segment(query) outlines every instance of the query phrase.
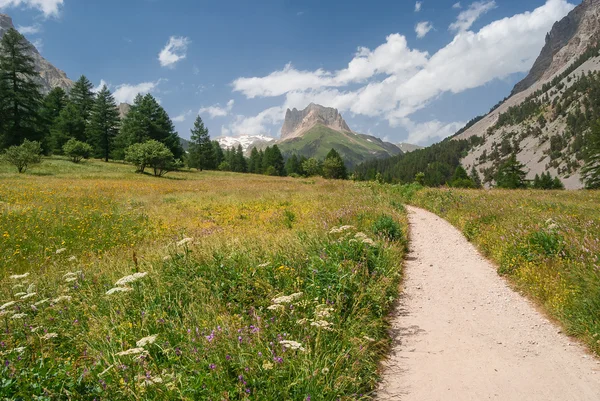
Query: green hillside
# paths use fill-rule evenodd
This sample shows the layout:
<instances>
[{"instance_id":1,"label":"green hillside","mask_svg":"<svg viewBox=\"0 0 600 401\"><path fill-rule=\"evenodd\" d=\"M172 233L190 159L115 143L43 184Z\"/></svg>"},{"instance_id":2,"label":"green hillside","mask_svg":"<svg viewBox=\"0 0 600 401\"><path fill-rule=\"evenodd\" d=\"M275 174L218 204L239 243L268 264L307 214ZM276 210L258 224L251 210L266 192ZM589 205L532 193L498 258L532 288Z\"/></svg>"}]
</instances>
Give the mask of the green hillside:
<instances>
[{"instance_id":1,"label":"green hillside","mask_svg":"<svg viewBox=\"0 0 600 401\"><path fill-rule=\"evenodd\" d=\"M282 142L278 145L283 154L287 156L295 153L300 156L313 157L320 159L324 159L328 152L333 148L339 152L348 166L353 166L371 159L387 157L395 155L401 152L396 146L385 142L378 138L366 135L350 133L346 133L333 130L322 125L317 125L311 129L300 137L287 140Z\"/></svg>"}]
</instances>

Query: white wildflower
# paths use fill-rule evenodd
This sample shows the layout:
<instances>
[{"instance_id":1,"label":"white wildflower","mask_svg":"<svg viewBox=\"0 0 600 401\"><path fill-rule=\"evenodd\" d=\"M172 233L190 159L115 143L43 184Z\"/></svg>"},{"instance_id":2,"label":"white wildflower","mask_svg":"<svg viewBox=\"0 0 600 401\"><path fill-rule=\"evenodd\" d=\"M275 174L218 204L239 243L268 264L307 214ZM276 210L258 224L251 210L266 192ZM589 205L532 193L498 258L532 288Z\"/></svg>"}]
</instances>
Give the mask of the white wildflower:
<instances>
[{"instance_id":1,"label":"white wildflower","mask_svg":"<svg viewBox=\"0 0 600 401\"><path fill-rule=\"evenodd\" d=\"M49 299L47 298L42 300L41 300L35 303L34 302L34 306L39 306L48 302L49 302Z\"/></svg>"},{"instance_id":2,"label":"white wildflower","mask_svg":"<svg viewBox=\"0 0 600 401\"><path fill-rule=\"evenodd\" d=\"M363 336L364 339L370 342L374 342L376 340L370 337L365 335L366 336Z\"/></svg>"},{"instance_id":3,"label":"white wildflower","mask_svg":"<svg viewBox=\"0 0 600 401\"><path fill-rule=\"evenodd\" d=\"M20 292L13 295L16 297L21 297L25 295L27 295L27 293L25 292Z\"/></svg>"},{"instance_id":4,"label":"white wildflower","mask_svg":"<svg viewBox=\"0 0 600 401\"><path fill-rule=\"evenodd\" d=\"M376 243L365 234L361 232L360 232L355 235L355 238L365 244L372 246L376 246Z\"/></svg>"},{"instance_id":5,"label":"white wildflower","mask_svg":"<svg viewBox=\"0 0 600 401\"><path fill-rule=\"evenodd\" d=\"M15 319L21 319L27 316L27 314L25 313L17 313L19 314L15 314L10 318Z\"/></svg>"},{"instance_id":6,"label":"white wildflower","mask_svg":"<svg viewBox=\"0 0 600 401\"><path fill-rule=\"evenodd\" d=\"M260 268L264 268L269 266L270 264L270 262L268 262L260 264L256 267Z\"/></svg>"},{"instance_id":7,"label":"white wildflower","mask_svg":"<svg viewBox=\"0 0 600 401\"><path fill-rule=\"evenodd\" d=\"M0 307L0 311L4 310L9 307L14 305L15 303L16 305L16 301L11 301L6 303L1 306Z\"/></svg>"},{"instance_id":8,"label":"white wildflower","mask_svg":"<svg viewBox=\"0 0 600 401\"><path fill-rule=\"evenodd\" d=\"M57 249L55 253L58 255L59 254L61 254L67 250L66 248L59 248L61 249Z\"/></svg>"},{"instance_id":9,"label":"white wildflower","mask_svg":"<svg viewBox=\"0 0 600 401\"><path fill-rule=\"evenodd\" d=\"M71 296L63 295L64 296L60 296L52 300L53 303L58 303L62 301L69 301L73 298Z\"/></svg>"},{"instance_id":10,"label":"white wildflower","mask_svg":"<svg viewBox=\"0 0 600 401\"><path fill-rule=\"evenodd\" d=\"M171 256L170 255L166 255L168 256L163 257L163 261L166 261L164 262L171 260Z\"/></svg>"},{"instance_id":11,"label":"white wildflower","mask_svg":"<svg viewBox=\"0 0 600 401\"><path fill-rule=\"evenodd\" d=\"M11 350L10 352L23 353L25 351L26 347L24 346L20 347L18 347Z\"/></svg>"},{"instance_id":12,"label":"white wildflower","mask_svg":"<svg viewBox=\"0 0 600 401\"><path fill-rule=\"evenodd\" d=\"M322 320L318 320L311 323L311 327L312 326L324 329L325 330L332 330L332 325L330 322Z\"/></svg>"},{"instance_id":13,"label":"white wildflower","mask_svg":"<svg viewBox=\"0 0 600 401\"><path fill-rule=\"evenodd\" d=\"M68 260L69 262L73 262L78 260L77 259L76 256L71 256Z\"/></svg>"},{"instance_id":14,"label":"white wildflower","mask_svg":"<svg viewBox=\"0 0 600 401\"><path fill-rule=\"evenodd\" d=\"M157 335L151 335L153 336L148 336L141 339L136 342L136 346L139 347L143 347L149 344L153 344L156 341Z\"/></svg>"},{"instance_id":15,"label":"white wildflower","mask_svg":"<svg viewBox=\"0 0 600 401\"><path fill-rule=\"evenodd\" d=\"M33 327L31 328L31 332L34 333L38 331L38 330L42 328L41 326L36 326L38 327Z\"/></svg>"},{"instance_id":16,"label":"white wildflower","mask_svg":"<svg viewBox=\"0 0 600 401\"><path fill-rule=\"evenodd\" d=\"M36 288L35 284L31 283L28 287L27 289L27 293L31 293L35 292Z\"/></svg>"},{"instance_id":17,"label":"white wildflower","mask_svg":"<svg viewBox=\"0 0 600 401\"><path fill-rule=\"evenodd\" d=\"M122 292L127 292L132 290L132 288L128 287L114 287L116 288L109 289L106 293L106 295L111 295L115 293Z\"/></svg>"},{"instance_id":18,"label":"white wildflower","mask_svg":"<svg viewBox=\"0 0 600 401\"><path fill-rule=\"evenodd\" d=\"M329 307L326 305L318 305L316 308L315 314L315 318L321 320L330 317L332 312L334 311L334 309Z\"/></svg>"},{"instance_id":19,"label":"white wildflower","mask_svg":"<svg viewBox=\"0 0 600 401\"><path fill-rule=\"evenodd\" d=\"M288 349L296 350L305 351L305 349L306 348L302 347L302 344L295 341L287 340L283 340L279 342L282 346Z\"/></svg>"},{"instance_id":20,"label":"white wildflower","mask_svg":"<svg viewBox=\"0 0 600 401\"><path fill-rule=\"evenodd\" d=\"M32 293L30 293L25 295L20 298L20 299L25 300L35 296L36 295L38 294L34 292Z\"/></svg>"},{"instance_id":21,"label":"white wildflower","mask_svg":"<svg viewBox=\"0 0 600 401\"><path fill-rule=\"evenodd\" d=\"M41 337L41 339L45 339L46 340L58 337L58 334L56 333L49 333L45 334L45 335Z\"/></svg>"},{"instance_id":22,"label":"white wildflower","mask_svg":"<svg viewBox=\"0 0 600 401\"><path fill-rule=\"evenodd\" d=\"M286 308L282 305L278 304L273 304L275 305L271 305L266 309L275 311L278 310L283 310Z\"/></svg>"},{"instance_id":23,"label":"white wildflower","mask_svg":"<svg viewBox=\"0 0 600 401\"><path fill-rule=\"evenodd\" d=\"M13 286L12 289L15 290L20 288L24 288L24 285L22 284L17 284Z\"/></svg>"},{"instance_id":24,"label":"white wildflower","mask_svg":"<svg viewBox=\"0 0 600 401\"><path fill-rule=\"evenodd\" d=\"M326 367L322 369L321 372L322 374L326 374L329 373L330 369Z\"/></svg>"},{"instance_id":25,"label":"white wildflower","mask_svg":"<svg viewBox=\"0 0 600 401\"><path fill-rule=\"evenodd\" d=\"M145 277L149 273L145 272L138 272L140 273L135 273L132 275L126 276L118 280L115 284L117 286L122 286L126 284L134 282L141 278Z\"/></svg>"},{"instance_id":26,"label":"white wildflower","mask_svg":"<svg viewBox=\"0 0 600 401\"><path fill-rule=\"evenodd\" d=\"M308 323L308 319L304 318L300 319L295 322L300 325L306 325L304 324Z\"/></svg>"},{"instance_id":27,"label":"white wildflower","mask_svg":"<svg viewBox=\"0 0 600 401\"><path fill-rule=\"evenodd\" d=\"M74 272L69 272L63 275L64 278L76 277L80 275L81 275L82 271L78 271Z\"/></svg>"},{"instance_id":28,"label":"white wildflower","mask_svg":"<svg viewBox=\"0 0 600 401\"><path fill-rule=\"evenodd\" d=\"M141 385L144 386L151 386L152 384L156 384L164 382L162 381L164 380L160 377L151 377L149 378L144 376L140 376L139 375L138 380L142 382Z\"/></svg>"},{"instance_id":29,"label":"white wildflower","mask_svg":"<svg viewBox=\"0 0 600 401\"><path fill-rule=\"evenodd\" d=\"M26 274L18 275L12 275L8 278L16 280L25 278L29 276L31 274L29 273L24 273Z\"/></svg>"},{"instance_id":30,"label":"white wildflower","mask_svg":"<svg viewBox=\"0 0 600 401\"><path fill-rule=\"evenodd\" d=\"M295 293L288 296L283 296L276 298L272 300L274 304L285 304L290 303L299 298L302 297L303 293L299 292L300 293Z\"/></svg>"},{"instance_id":31,"label":"white wildflower","mask_svg":"<svg viewBox=\"0 0 600 401\"><path fill-rule=\"evenodd\" d=\"M65 283L66 281L67 283L77 281L77 277L69 277L65 279Z\"/></svg>"},{"instance_id":32,"label":"white wildflower","mask_svg":"<svg viewBox=\"0 0 600 401\"><path fill-rule=\"evenodd\" d=\"M349 225L345 225L337 228L334 228L328 233L333 234L338 234L348 230L354 229L354 227Z\"/></svg>"},{"instance_id":33,"label":"white wildflower","mask_svg":"<svg viewBox=\"0 0 600 401\"><path fill-rule=\"evenodd\" d=\"M185 238L176 243L178 247L180 247L188 244L193 242L195 240L192 238Z\"/></svg>"},{"instance_id":34,"label":"white wildflower","mask_svg":"<svg viewBox=\"0 0 600 401\"><path fill-rule=\"evenodd\" d=\"M265 361L262 366L263 369L265 370L269 370L273 369L274 366L273 363L269 362L270 361Z\"/></svg>"},{"instance_id":35,"label":"white wildflower","mask_svg":"<svg viewBox=\"0 0 600 401\"><path fill-rule=\"evenodd\" d=\"M144 352L146 351L142 348L134 348L123 351L122 351L116 354L118 356L136 355Z\"/></svg>"}]
</instances>

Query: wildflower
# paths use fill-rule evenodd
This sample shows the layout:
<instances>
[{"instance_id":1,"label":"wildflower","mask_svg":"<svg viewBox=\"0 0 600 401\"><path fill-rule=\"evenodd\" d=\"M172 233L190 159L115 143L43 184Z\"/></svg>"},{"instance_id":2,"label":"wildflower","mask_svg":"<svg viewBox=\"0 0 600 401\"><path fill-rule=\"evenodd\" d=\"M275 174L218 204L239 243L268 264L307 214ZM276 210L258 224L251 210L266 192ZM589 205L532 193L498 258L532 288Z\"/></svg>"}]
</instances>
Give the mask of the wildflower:
<instances>
[{"instance_id":1,"label":"wildflower","mask_svg":"<svg viewBox=\"0 0 600 401\"><path fill-rule=\"evenodd\" d=\"M148 336L141 339L136 342L137 347L143 347L149 344L153 344L155 341L157 337L157 335L151 335L153 336Z\"/></svg>"},{"instance_id":2,"label":"wildflower","mask_svg":"<svg viewBox=\"0 0 600 401\"><path fill-rule=\"evenodd\" d=\"M320 328L327 330L332 330L332 325L330 322L322 320L318 320L311 323L311 327L312 326Z\"/></svg>"},{"instance_id":3,"label":"wildflower","mask_svg":"<svg viewBox=\"0 0 600 401\"><path fill-rule=\"evenodd\" d=\"M193 242L195 240L192 238L185 238L176 243L178 247L180 247L188 244Z\"/></svg>"},{"instance_id":4,"label":"wildflower","mask_svg":"<svg viewBox=\"0 0 600 401\"><path fill-rule=\"evenodd\" d=\"M35 286L32 282L28 287L27 289L27 293L31 293L35 292L36 287Z\"/></svg>"},{"instance_id":5,"label":"wildflower","mask_svg":"<svg viewBox=\"0 0 600 401\"><path fill-rule=\"evenodd\" d=\"M11 350L10 352L23 353L25 351L26 347L22 346L23 347L18 347Z\"/></svg>"},{"instance_id":6,"label":"wildflower","mask_svg":"<svg viewBox=\"0 0 600 401\"><path fill-rule=\"evenodd\" d=\"M372 338L365 335L366 336L363 336L364 339L370 342L374 342L376 340Z\"/></svg>"},{"instance_id":7,"label":"wildflower","mask_svg":"<svg viewBox=\"0 0 600 401\"><path fill-rule=\"evenodd\" d=\"M122 286L126 284L134 282L141 278L145 277L148 273L146 272L142 272L144 273L135 273L132 275L126 276L118 280L115 284L117 286Z\"/></svg>"},{"instance_id":8,"label":"wildflower","mask_svg":"<svg viewBox=\"0 0 600 401\"><path fill-rule=\"evenodd\" d=\"M331 316L331 312L335 311L334 310L333 308L327 307L327 305L318 305L316 308L315 314L315 318L318 319L322 320L323 319Z\"/></svg>"},{"instance_id":9,"label":"wildflower","mask_svg":"<svg viewBox=\"0 0 600 401\"><path fill-rule=\"evenodd\" d=\"M341 233L343 232L352 229L354 229L354 227L349 225L345 225L337 228L334 228L328 233L333 234Z\"/></svg>"},{"instance_id":10,"label":"wildflower","mask_svg":"<svg viewBox=\"0 0 600 401\"><path fill-rule=\"evenodd\" d=\"M29 276L31 274L29 273L24 273L26 274L18 275L12 275L8 278L12 279L17 280L25 278Z\"/></svg>"},{"instance_id":11,"label":"wildflower","mask_svg":"<svg viewBox=\"0 0 600 401\"><path fill-rule=\"evenodd\" d=\"M15 294L14 293L15 297L20 297L28 294L25 292L20 292Z\"/></svg>"},{"instance_id":12,"label":"wildflower","mask_svg":"<svg viewBox=\"0 0 600 401\"><path fill-rule=\"evenodd\" d=\"M275 305L270 305L270 306L266 308L269 310L283 310L286 308L282 305L278 304L273 304Z\"/></svg>"},{"instance_id":13,"label":"wildflower","mask_svg":"<svg viewBox=\"0 0 600 401\"><path fill-rule=\"evenodd\" d=\"M329 373L330 369L329 371L329 368L326 367L322 369L321 372L322 374L326 374Z\"/></svg>"},{"instance_id":14,"label":"wildflower","mask_svg":"<svg viewBox=\"0 0 600 401\"><path fill-rule=\"evenodd\" d=\"M284 348L295 350L305 351L305 349L306 348L302 347L302 344L295 341L287 340L283 340L279 342Z\"/></svg>"},{"instance_id":15,"label":"wildflower","mask_svg":"<svg viewBox=\"0 0 600 401\"><path fill-rule=\"evenodd\" d=\"M73 262L77 260L78 259L74 256L71 256L68 260L69 262Z\"/></svg>"},{"instance_id":16,"label":"wildflower","mask_svg":"<svg viewBox=\"0 0 600 401\"><path fill-rule=\"evenodd\" d=\"M8 315L15 312L12 311L10 310L0 310L0 316L3 316Z\"/></svg>"},{"instance_id":17,"label":"wildflower","mask_svg":"<svg viewBox=\"0 0 600 401\"><path fill-rule=\"evenodd\" d=\"M264 263L257 266L259 268L264 268L269 266L271 264L268 262L266 263Z\"/></svg>"},{"instance_id":18,"label":"wildflower","mask_svg":"<svg viewBox=\"0 0 600 401\"><path fill-rule=\"evenodd\" d=\"M290 303L299 298L304 294L300 291L299 293L295 293L288 296L283 296L276 298L272 300L274 304L283 304Z\"/></svg>"},{"instance_id":19,"label":"wildflower","mask_svg":"<svg viewBox=\"0 0 600 401\"><path fill-rule=\"evenodd\" d=\"M128 287L116 287L111 289L106 292L106 295L111 295L118 292L127 292L132 290L132 288Z\"/></svg>"},{"instance_id":20,"label":"wildflower","mask_svg":"<svg viewBox=\"0 0 600 401\"><path fill-rule=\"evenodd\" d=\"M48 333L41 337L41 338L46 340L58 337L58 334L56 333Z\"/></svg>"},{"instance_id":21,"label":"wildflower","mask_svg":"<svg viewBox=\"0 0 600 401\"><path fill-rule=\"evenodd\" d=\"M62 301L69 301L73 298L70 296L62 295L64 296L60 296L52 300L53 303L58 303Z\"/></svg>"},{"instance_id":22,"label":"wildflower","mask_svg":"<svg viewBox=\"0 0 600 401\"><path fill-rule=\"evenodd\" d=\"M74 272L69 272L67 273L62 277L66 278L75 277L81 275L82 271L78 271Z\"/></svg>"},{"instance_id":23,"label":"wildflower","mask_svg":"<svg viewBox=\"0 0 600 401\"><path fill-rule=\"evenodd\" d=\"M300 325L305 325L308 321L308 319L304 318L297 320L297 322L296 323Z\"/></svg>"},{"instance_id":24,"label":"wildflower","mask_svg":"<svg viewBox=\"0 0 600 401\"><path fill-rule=\"evenodd\" d=\"M32 292L34 293L30 293L25 295L20 298L21 299L23 300L28 299L36 295L38 293Z\"/></svg>"},{"instance_id":25,"label":"wildflower","mask_svg":"<svg viewBox=\"0 0 600 401\"><path fill-rule=\"evenodd\" d=\"M355 238L365 244L372 246L376 246L376 244L373 240L366 236L366 234L360 232L356 234L355 233Z\"/></svg>"},{"instance_id":26,"label":"wildflower","mask_svg":"<svg viewBox=\"0 0 600 401\"><path fill-rule=\"evenodd\" d=\"M164 262L171 260L171 256L170 255L166 255L168 256L163 257L163 261L166 261Z\"/></svg>"},{"instance_id":27,"label":"wildflower","mask_svg":"<svg viewBox=\"0 0 600 401\"><path fill-rule=\"evenodd\" d=\"M266 370L270 370L272 369L274 365L271 362L265 361L262 366L263 369Z\"/></svg>"},{"instance_id":28,"label":"wildflower","mask_svg":"<svg viewBox=\"0 0 600 401\"><path fill-rule=\"evenodd\" d=\"M123 351L120 352L115 355L119 356L124 356L141 354L142 353L147 351L143 350L145 349L140 347L141 348L134 348Z\"/></svg>"},{"instance_id":29,"label":"wildflower","mask_svg":"<svg viewBox=\"0 0 600 401\"><path fill-rule=\"evenodd\" d=\"M77 280L77 277L69 277L65 279L65 282L72 282Z\"/></svg>"},{"instance_id":30,"label":"wildflower","mask_svg":"<svg viewBox=\"0 0 600 401\"><path fill-rule=\"evenodd\" d=\"M25 287L24 286L23 284L17 284L13 286L12 289L15 290L21 288Z\"/></svg>"},{"instance_id":31,"label":"wildflower","mask_svg":"<svg viewBox=\"0 0 600 401\"><path fill-rule=\"evenodd\" d=\"M21 319L27 316L27 314L25 313L17 313L19 314L15 314L10 318L15 319Z\"/></svg>"},{"instance_id":32,"label":"wildflower","mask_svg":"<svg viewBox=\"0 0 600 401\"><path fill-rule=\"evenodd\" d=\"M41 300L37 302L33 305L38 306L39 306L48 302L50 300L47 298L42 300Z\"/></svg>"},{"instance_id":33,"label":"wildflower","mask_svg":"<svg viewBox=\"0 0 600 401\"><path fill-rule=\"evenodd\" d=\"M4 310L9 307L17 303L15 302L17 301L11 301L6 303L1 306L0 307L0 311Z\"/></svg>"},{"instance_id":34,"label":"wildflower","mask_svg":"<svg viewBox=\"0 0 600 401\"><path fill-rule=\"evenodd\" d=\"M210 363L209 368L212 370L216 369L216 365L215 364L211 364Z\"/></svg>"},{"instance_id":35,"label":"wildflower","mask_svg":"<svg viewBox=\"0 0 600 401\"><path fill-rule=\"evenodd\" d=\"M61 249L57 249L55 253L58 255L59 254L61 254L67 250L66 248L59 248Z\"/></svg>"}]
</instances>

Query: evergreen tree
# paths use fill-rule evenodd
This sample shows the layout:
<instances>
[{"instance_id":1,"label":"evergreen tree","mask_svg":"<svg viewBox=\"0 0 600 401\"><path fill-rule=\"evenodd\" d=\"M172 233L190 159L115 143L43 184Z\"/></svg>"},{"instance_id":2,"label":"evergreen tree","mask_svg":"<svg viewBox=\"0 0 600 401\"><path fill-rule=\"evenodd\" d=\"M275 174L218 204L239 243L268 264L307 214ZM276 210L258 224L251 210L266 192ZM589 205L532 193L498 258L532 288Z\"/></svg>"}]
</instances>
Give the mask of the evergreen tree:
<instances>
[{"instance_id":1,"label":"evergreen tree","mask_svg":"<svg viewBox=\"0 0 600 401\"><path fill-rule=\"evenodd\" d=\"M294 154L290 157L289 157L285 164L285 169L288 176L294 174L300 174L300 166L298 157Z\"/></svg>"},{"instance_id":2,"label":"evergreen tree","mask_svg":"<svg viewBox=\"0 0 600 401\"><path fill-rule=\"evenodd\" d=\"M474 165L471 167L470 178L473 183L475 188L482 188L482 184L481 179Z\"/></svg>"},{"instance_id":3,"label":"evergreen tree","mask_svg":"<svg viewBox=\"0 0 600 401\"><path fill-rule=\"evenodd\" d=\"M0 148L19 145L26 139L33 140L42 140L40 131L38 130L40 121L38 112L41 101L40 87L36 80L39 76L35 70L33 57L29 53L31 47L24 37L12 27L4 35L0 41L0 140Z\"/></svg>"},{"instance_id":4,"label":"evergreen tree","mask_svg":"<svg viewBox=\"0 0 600 401\"><path fill-rule=\"evenodd\" d=\"M85 122L82 118L77 108L74 104L69 102L61 112L60 112L51 129L51 135L49 143L54 152L58 154L62 154L64 145L72 138L83 142L82 137L78 135L85 131Z\"/></svg>"},{"instance_id":5,"label":"evergreen tree","mask_svg":"<svg viewBox=\"0 0 600 401\"><path fill-rule=\"evenodd\" d=\"M209 136L209 131L205 126L200 116L197 116L193 127L191 131L191 143L188 152L188 166L200 170L213 168L215 164L213 160L214 158L214 148Z\"/></svg>"},{"instance_id":6,"label":"evergreen tree","mask_svg":"<svg viewBox=\"0 0 600 401\"><path fill-rule=\"evenodd\" d=\"M88 129L89 135L89 141L93 146L95 155L102 158L107 162L114 148L114 141L119 131L119 126L120 122L118 109L114 98L109 90L105 85L98 94L91 111Z\"/></svg>"},{"instance_id":7,"label":"evergreen tree","mask_svg":"<svg viewBox=\"0 0 600 401\"><path fill-rule=\"evenodd\" d=\"M262 163L262 168L263 174L269 175L280 176L285 175L285 166L284 162L283 157L277 145L273 145L273 147L267 147L264 152Z\"/></svg>"},{"instance_id":8,"label":"evergreen tree","mask_svg":"<svg viewBox=\"0 0 600 401\"><path fill-rule=\"evenodd\" d=\"M600 189L600 119L592 126L592 129L586 139L587 144L586 155L586 161L584 166L582 169L582 179L587 189Z\"/></svg>"},{"instance_id":9,"label":"evergreen tree","mask_svg":"<svg viewBox=\"0 0 600 401\"><path fill-rule=\"evenodd\" d=\"M76 138L81 141L87 140L85 128L86 129L89 122L92 111L94 105L95 97L93 90L93 85L83 74L74 84L69 93L69 101L75 105L81 118L85 122L85 126L82 132L77 132Z\"/></svg>"},{"instance_id":10,"label":"evergreen tree","mask_svg":"<svg viewBox=\"0 0 600 401\"><path fill-rule=\"evenodd\" d=\"M523 169L525 166L517 160L516 156L514 153L499 169L495 177L497 188L511 189L526 188L527 186L526 178L526 173Z\"/></svg>"},{"instance_id":11,"label":"evergreen tree","mask_svg":"<svg viewBox=\"0 0 600 401\"><path fill-rule=\"evenodd\" d=\"M67 94L62 88L58 87L51 90L43 100L39 113L41 121L40 121L43 140L43 148L48 152L52 150L51 139L51 130L61 112L67 106Z\"/></svg>"},{"instance_id":12,"label":"evergreen tree","mask_svg":"<svg viewBox=\"0 0 600 401\"><path fill-rule=\"evenodd\" d=\"M247 171L247 164L246 160L244 156L243 149L241 145L238 145L237 150L234 150L233 161L233 171L241 173L246 173Z\"/></svg>"},{"instance_id":13,"label":"evergreen tree","mask_svg":"<svg viewBox=\"0 0 600 401\"><path fill-rule=\"evenodd\" d=\"M335 149L331 149L327 155L323 163L323 177L330 179L347 179L347 170L345 166L342 158L339 154Z\"/></svg>"},{"instance_id":14,"label":"evergreen tree","mask_svg":"<svg viewBox=\"0 0 600 401\"><path fill-rule=\"evenodd\" d=\"M249 173L260 174L260 170L259 153L255 146L253 147L251 151L248 163L248 171ZM257 170L258 167L258 172Z\"/></svg>"},{"instance_id":15,"label":"evergreen tree","mask_svg":"<svg viewBox=\"0 0 600 401\"><path fill-rule=\"evenodd\" d=\"M213 141L212 142L213 152L213 156L212 160L213 164L210 168L216 169L218 168L220 164L224 161L224 154L219 142L215 140Z\"/></svg>"}]
</instances>

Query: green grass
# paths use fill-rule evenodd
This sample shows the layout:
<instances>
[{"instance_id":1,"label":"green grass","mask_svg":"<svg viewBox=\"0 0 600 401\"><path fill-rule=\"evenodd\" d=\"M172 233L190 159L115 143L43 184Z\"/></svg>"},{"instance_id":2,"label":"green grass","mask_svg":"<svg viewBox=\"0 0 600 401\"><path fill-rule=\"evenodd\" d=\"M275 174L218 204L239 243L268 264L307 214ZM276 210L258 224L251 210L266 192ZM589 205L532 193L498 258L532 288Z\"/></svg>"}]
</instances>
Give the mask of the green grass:
<instances>
[{"instance_id":1,"label":"green grass","mask_svg":"<svg viewBox=\"0 0 600 401\"><path fill-rule=\"evenodd\" d=\"M508 278L519 289L542 306L549 315L561 322L568 332L584 341L596 354L600 355L600 207L600 191L543 191L525 190L517 191L495 190L490 191L468 190L425 189L415 185L385 187L400 200L427 209L445 218L462 231L481 251L498 265L498 272Z\"/></svg>"},{"instance_id":2,"label":"green grass","mask_svg":"<svg viewBox=\"0 0 600 401\"><path fill-rule=\"evenodd\" d=\"M22 176L0 164L0 314L0 357L0 399L148 400L182 399L345 400L369 399L376 384L378 363L389 348L387 315L397 297L408 224L403 210L391 206L390 198L369 185L318 179L304 180L212 172L179 172L160 178L134 174L132 166L90 160L79 165L58 158L46 160ZM129 283L117 285L118 279L136 273L143 277ZM140 347L135 343L148 336L157 336ZM115 286L129 289L108 295ZM131 356L119 354L138 347ZM10 277L28 273L25 278Z\"/></svg>"}]
</instances>

